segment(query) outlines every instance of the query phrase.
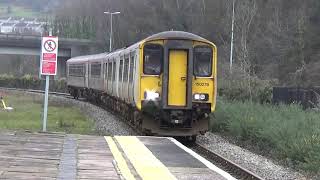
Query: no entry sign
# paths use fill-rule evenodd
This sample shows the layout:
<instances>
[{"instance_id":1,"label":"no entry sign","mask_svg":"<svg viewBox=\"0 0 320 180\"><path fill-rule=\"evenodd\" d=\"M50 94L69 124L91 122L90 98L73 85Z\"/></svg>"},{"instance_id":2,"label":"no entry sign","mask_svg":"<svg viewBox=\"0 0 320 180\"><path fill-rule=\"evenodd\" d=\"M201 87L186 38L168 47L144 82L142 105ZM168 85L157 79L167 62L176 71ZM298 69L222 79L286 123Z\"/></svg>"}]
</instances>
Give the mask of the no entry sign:
<instances>
[{"instance_id":1,"label":"no entry sign","mask_svg":"<svg viewBox=\"0 0 320 180\"><path fill-rule=\"evenodd\" d=\"M41 75L56 75L57 73L57 65L58 47L58 37L43 37L42 40L41 46L42 46L40 68L41 66L40 72L41 70Z\"/></svg>"}]
</instances>

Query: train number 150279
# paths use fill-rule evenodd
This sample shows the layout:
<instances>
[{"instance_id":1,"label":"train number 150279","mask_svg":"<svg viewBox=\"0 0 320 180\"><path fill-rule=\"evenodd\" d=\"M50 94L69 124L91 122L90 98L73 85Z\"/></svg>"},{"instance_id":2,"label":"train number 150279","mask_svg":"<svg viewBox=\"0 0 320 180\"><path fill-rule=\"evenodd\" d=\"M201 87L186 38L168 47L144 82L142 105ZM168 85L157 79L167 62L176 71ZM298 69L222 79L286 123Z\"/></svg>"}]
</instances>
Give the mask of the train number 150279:
<instances>
[{"instance_id":1,"label":"train number 150279","mask_svg":"<svg viewBox=\"0 0 320 180\"><path fill-rule=\"evenodd\" d=\"M195 83L195 86L209 86L209 83Z\"/></svg>"}]
</instances>

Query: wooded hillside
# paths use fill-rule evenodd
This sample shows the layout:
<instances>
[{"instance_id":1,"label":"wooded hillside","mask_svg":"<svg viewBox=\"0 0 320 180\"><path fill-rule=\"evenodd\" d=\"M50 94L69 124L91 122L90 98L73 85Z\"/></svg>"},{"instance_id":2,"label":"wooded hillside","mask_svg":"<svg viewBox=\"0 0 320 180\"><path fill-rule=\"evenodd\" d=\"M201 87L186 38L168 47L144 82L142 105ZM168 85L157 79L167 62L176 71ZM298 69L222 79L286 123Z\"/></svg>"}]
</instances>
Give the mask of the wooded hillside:
<instances>
[{"instance_id":1,"label":"wooded hillside","mask_svg":"<svg viewBox=\"0 0 320 180\"><path fill-rule=\"evenodd\" d=\"M282 85L307 86L320 85L320 0L236 0L235 11L235 53L234 60L236 64L232 76L236 80L238 75L243 74L261 79L274 79ZM55 30L59 36L79 38L87 38L103 40L108 43L110 21L108 16L102 13L106 11L121 11L121 14L114 17L115 42L114 46L119 48L136 42L150 35L161 31L172 30L179 30L191 32L202 36L214 42L219 47L219 76L224 79L230 77L228 64L229 60L231 33L232 0L108 0L104 1L96 0L69 0L63 2L56 11L56 17L54 21Z\"/></svg>"}]
</instances>

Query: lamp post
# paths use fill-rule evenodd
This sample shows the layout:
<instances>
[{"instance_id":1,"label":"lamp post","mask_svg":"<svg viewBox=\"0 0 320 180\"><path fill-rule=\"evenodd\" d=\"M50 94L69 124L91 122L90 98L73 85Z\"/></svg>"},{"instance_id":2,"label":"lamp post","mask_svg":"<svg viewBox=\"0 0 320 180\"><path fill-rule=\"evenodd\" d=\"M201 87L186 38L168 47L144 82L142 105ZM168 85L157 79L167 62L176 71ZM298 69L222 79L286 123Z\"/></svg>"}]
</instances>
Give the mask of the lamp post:
<instances>
[{"instance_id":1,"label":"lamp post","mask_svg":"<svg viewBox=\"0 0 320 180\"><path fill-rule=\"evenodd\" d=\"M120 12L104 12L104 14L109 14L110 16L110 39L109 46L110 44L109 49L110 53L112 50L112 43L113 29L112 31L113 20L112 16L118 14L120 14Z\"/></svg>"},{"instance_id":2,"label":"lamp post","mask_svg":"<svg viewBox=\"0 0 320 180\"><path fill-rule=\"evenodd\" d=\"M233 43L234 39L234 23L235 7L235 0L233 0L232 11L233 11L232 14L232 23L231 38L230 57L230 73L232 73L233 59L233 47L234 41Z\"/></svg>"}]
</instances>

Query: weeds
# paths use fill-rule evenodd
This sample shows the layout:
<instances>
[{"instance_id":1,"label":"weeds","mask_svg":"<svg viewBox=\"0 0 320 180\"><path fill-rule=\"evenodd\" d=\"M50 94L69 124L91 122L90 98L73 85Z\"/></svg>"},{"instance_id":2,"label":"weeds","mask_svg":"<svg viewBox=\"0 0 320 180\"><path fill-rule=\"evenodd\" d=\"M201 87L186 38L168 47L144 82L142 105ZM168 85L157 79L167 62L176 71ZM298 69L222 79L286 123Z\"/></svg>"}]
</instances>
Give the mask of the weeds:
<instances>
[{"instance_id":1,"label":"weeds","mask_svg":"<svg viewBox=\"0 0 320 180\"><path fill-rule=\"evenodd\" d=\"M44 89L45 81L34 76L30 75L25 75L22 77L15 77L11 75L3 74L1 74L0 77L0 87L16 88L29 89L43 90ZM67 90L67 83L66 78L62 78L58 80L51 80L50 83L50 91L61 92L66 92Z\"/></svg>"},{"instance_id":2,"label":"weeds","mask_svg":"<svg viewBox=\"0 0 320 180\"><path fill-rule=\"evenodd\" d=\"M263 105L251 102L229 101L220 100L218 103L216 112L211 124L212 131L217 132L223 132L236 137L241 140L246 141L250 141L257 145L262 149L268 149L274 156L287 161L296 167L311 171L320 172L320 116L319 112L310 110L305 112L299 105L284 105L274 106L265 104Z\"/></svg>"}]
</instances>

